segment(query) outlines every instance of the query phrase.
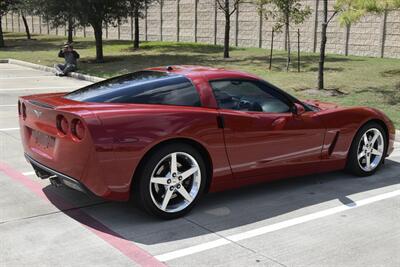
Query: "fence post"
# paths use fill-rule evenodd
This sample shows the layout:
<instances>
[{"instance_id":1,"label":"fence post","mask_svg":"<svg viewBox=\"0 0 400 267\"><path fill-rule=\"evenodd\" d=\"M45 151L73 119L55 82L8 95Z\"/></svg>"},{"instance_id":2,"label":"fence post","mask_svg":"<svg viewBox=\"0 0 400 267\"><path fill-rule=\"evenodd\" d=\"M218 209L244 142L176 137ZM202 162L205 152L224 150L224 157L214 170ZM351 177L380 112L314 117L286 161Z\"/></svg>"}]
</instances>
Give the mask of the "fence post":
<instances>
[{"instance_id":1,"label":"fence post","mask_svg":"<svg viewBox=\"0 0 400 267\"><path fill-rule=\"evenodd\" d=\"M197 42L197 29L198 19L197 15L198 9L198 0L194 0L194 42Z\"/></svg>"},{"instance_id":2,"label":"fence post","mask_svg":"<svg viewBox=\"0 0 400 267\"><path fill-rule=\"evenodd\" d=\"M120 22L118 22L117 27L117 39L120 40Z\"/></svg>"},{"instance_id":3,"label":"fence post","mask_svg":"<svg viewBox=\"0 0 400 267\"><path fill-rule=\"evenodd\" d=\"M49 19L46 19L47 31L48 36L50 33L50 26L48 20Z\"/></svg>"},{"instance_id":4,"label":"fence post","mask_svg":"<svg viewBox=\"0 0 400 267\"><path fill-rule=\"evenodd\" d=\"M239 8L240 2L238 2L235 16L235 45L237 48L238 44L238 40L239 28Z\"/></svg>"},{"instance_id":5,"label":"fence post","mask_svg":"<svg viewBox=\"0 0 400 267\"><path fill-rule=\"evenodd\" d=\"M388 10L386 9L383 14L383 17L381 23L381 29L380 33L381 35L380 40L381 38L380 43L381 47L380 48L380 57L383 58L384 56L385 45L386 37L386 27L388 12Z\"/></svg>"},{"instance_id":6,"label":"fence post","mask_svg":"<svg viewBox=\"0 0 400 267\"><path fill-rule=\"evenodd\" d=\"M39 16L39 34L42 34L42 18L43 17Z\"/></svg>"},{"instance_id":7,"label":"fence post","mask_svg":"<svg viewBox=\"0 0 400 267\"><path fill-rule=\"evenodd\" d=\"M262 48L262 39L263 17L263 13L262 8L263 10L263 6L262 4L259 12L259 24L258 41L258 47L261 48Z\"/></svg>"},{"instance_id":8,"label":"fence post","mask_svg":"<svg viewBox=\"0 0 400 267\"><path fill-rule=\"evenodd\" d=\"M176 0L176 15L177 13L176 22L176 41L179 42L180 40L180 35L179 37L180 33L180 0Z\"/></svg>"},{"instance_id":9,"label":"fence post","mask_svg":"<svg viewBox=\"0 0 400 267\"><path fill-rule=\"evenodd\" d=\"M31 19L31 32L34 33L34 17L32 14Z\"/></svg>"},{"instance_id":10,"label":"fence post","mask_svg":"<svg viewBox=\"0 0 400 267\"><path fill-rule=\"evenodd\" d=\"M318 18L319 10L318 12L319 6L319 0L315 0L314 15L315 13L314 17L313 34L313 51L315 54L317 47L317 40L318 22Z\"/></svg>"},{"instance_id":11,"label":"fence post","mask_svg":"<svg viewBox=\"0 0 400 267\"><path fill-rule=\"evenodd\" d=\"M58 26L56 26L56 35L58 35Z\"/></svg>"},{"instance_id":12,"label":"fence post","mask_svg":"<svg viewBox=\"0 0 400 267\"><path fill-rule=\"evenodd\" d=\"M217 12L218 10L217 4L217 0L214 0L214 45L218 44L217 43L217 14L218 16Z\"/></svg>"},{"instance_id":13,"label":"fence post","mask_svg":"<svg viewBox=\"0 0 400 267\"><path fill-rule=\"evenodd\" d=\"M163 0L160 0L160 30L159 28L160 32L160 41L163 41L163 11L162 13L163 9Z\"/></svg>"},{"instance_id":14,"label":"fence post","mask_svg":"<svg viewBox=\"0 0 400 267\"><path fill-rule=\"evenodd\" d=\"M147 25L148 19L148 6L146 1L145 4L145 19L144 23L145 37L145 41L148 41L148 29Z\"/></svg>"},{"instance_id":15,"label":"fence post","mask_svg":"<svg viewBox=\"0 0 400 267\"><path fill-rule=\"evenodd\" d=\"M12 11L11 16L11 27L13 33L14 31L14 14Z\"/></svg>"},{"instance_id":16,"label":"fence post","mask_svg":"<svg viewBox=\"0 0 400 267\"><path fill-rule=\"evenodd\" d=\"M21 31L20 26L20 14L18 11L18 32L20 32Z\"/></svg>"},{"instance_id":17,"label":"fence post","mask_svg":"<svg viewBox=\"0 0 400 267\"><path fill-rule=\"evenodd\" d=\"M272 61L274 42L274 28L272 28L271 41L270 51L269 64L269 70L273 69L272 68Z\"/></svg>"},{"instance_id":18,"label":"fence post","mask_svg":"<svg viewBox=\"0 0 400 267\"><path fill-rule=\"evenodd\" d=\"M298 49L297 53L298 51L297 55L298 53L297 58L298 63L297 66L298 72L300 72L300 29L298 29L297 32L297 51Z\"/></svg>"},{"instance_id":19,"label":"fence post","mask_svg":"<svg viewBox=\"0 0 400 267\"><path fill-rule=\"evenodd\" d=\"M285 26L284 37L284 50L287 51L288 49L288 34L290 35L290 28L288 33L288 30L287 30Z\"/></svg>"},{"instance_id":20,"label":"fence post","mask_svg":"<svg viewBox=\"0 0 400 267\"><path fill-rule=\"evenodd\" d=\"M134 38L133 27L133 18L134 17L130 16L130 36L131 42Z\"/></svg>"},{"instance_id":21,"label":"fence post","mask_svg":"<svg viewBox=\"0 0 400 267\"><path fill-rule=\"evenodd\" d=\"M109 35L108 30L108 24L106 21L105 26L105 31L106 39L108 39L108 33Z\"/></svg>"},{"instance_id":22,"label":"fence post","mask_svg":"<svg viewBox=\"0 0 400 267\"><path fill-rule=\"evenodd\" d=\"M73 35L75 38L77 34L76 29L77 27L75 23L75 18L74 20L74 26L73 31Z\"/></svg>"}]
</instances>

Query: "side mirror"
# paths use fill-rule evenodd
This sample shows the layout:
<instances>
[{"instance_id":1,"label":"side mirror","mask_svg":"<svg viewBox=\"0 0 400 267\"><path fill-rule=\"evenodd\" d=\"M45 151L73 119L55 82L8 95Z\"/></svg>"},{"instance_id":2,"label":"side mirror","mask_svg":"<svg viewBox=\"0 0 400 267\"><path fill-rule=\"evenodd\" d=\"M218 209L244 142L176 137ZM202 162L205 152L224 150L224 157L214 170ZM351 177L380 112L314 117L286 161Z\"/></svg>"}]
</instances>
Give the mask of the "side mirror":
<instances>
[{"instance_id":1,"label":"side mirror","mask_svg":"<svg viewBox=\"0 0 400 267\"><path fill-rule=\"evenodd\" d=\"M298 103L296 103L295 102L294 107L293 113L297 115L301 115L301 114L305 113L306 110L305 110L304 106Z\"/></svg>"}]
</instances>

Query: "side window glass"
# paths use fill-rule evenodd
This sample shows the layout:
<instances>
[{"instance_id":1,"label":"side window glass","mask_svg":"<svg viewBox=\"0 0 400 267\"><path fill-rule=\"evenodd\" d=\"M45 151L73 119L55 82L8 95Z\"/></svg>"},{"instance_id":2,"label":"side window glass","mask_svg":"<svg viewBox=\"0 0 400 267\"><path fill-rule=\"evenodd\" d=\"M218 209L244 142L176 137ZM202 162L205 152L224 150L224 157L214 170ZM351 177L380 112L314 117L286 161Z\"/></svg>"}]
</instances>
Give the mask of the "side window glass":
<instances>
[{"instance_id":1,"label":"side window glass","mask_svg":"<svg viewBox=\"0 0 400 267\"><path fill-rule=\"evenodd\" d=\"M210 82L212 88L219 107L223 109L228 109L246 111L251 111L275 113L280 113L289 112L290 108L287 104L261 88L255 83L251 81L235 80L223 80L219 81L214 81Z\"/></svg>"}]
</instances>

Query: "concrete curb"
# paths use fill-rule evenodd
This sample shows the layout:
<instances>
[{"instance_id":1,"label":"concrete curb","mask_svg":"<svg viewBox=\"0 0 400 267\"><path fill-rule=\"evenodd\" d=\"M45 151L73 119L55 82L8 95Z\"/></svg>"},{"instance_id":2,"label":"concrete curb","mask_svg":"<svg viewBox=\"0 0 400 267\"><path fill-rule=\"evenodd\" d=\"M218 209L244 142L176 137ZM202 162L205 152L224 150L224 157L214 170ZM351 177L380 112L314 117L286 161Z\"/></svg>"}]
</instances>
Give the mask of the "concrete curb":
<instances>
[{"instance_id":1,"label":"concrete curb","mask_svg":"<svg viewBox=\"0 0 400 267\"><path fill-rule=\"evenodd\" d=\"M396 130L395 140L396 142L400 142L400 130Z\"/></svg>"},{"instance_id":2,"label":"concrete curb","mask_svg":"<svg viewBox=\"0 0 400 267\"><path fill-rule=\"evenodd\" d=\"M8 63L18 65L35 69L43 71L50 72L55 74L56 72L54 68L37 64L32 63L19 60L11 59L0 59L0 63ZM97 77L79 73L77 72L72 72L68 74L68 76L76 79L88 81L93 82L97 82L105 80L104 78Z\"/></svg>"}]
</instances>

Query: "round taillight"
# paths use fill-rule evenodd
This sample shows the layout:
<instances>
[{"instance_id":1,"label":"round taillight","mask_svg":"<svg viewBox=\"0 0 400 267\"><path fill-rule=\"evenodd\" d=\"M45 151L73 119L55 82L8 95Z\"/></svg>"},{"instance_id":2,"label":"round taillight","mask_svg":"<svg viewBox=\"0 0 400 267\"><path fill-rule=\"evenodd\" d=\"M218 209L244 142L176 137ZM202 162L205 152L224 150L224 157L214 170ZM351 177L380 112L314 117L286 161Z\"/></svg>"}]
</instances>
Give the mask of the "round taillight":
<instances>
[{"instance_id":1,"label":"round taillight","mask_svg":"<svg viewBox=\"0 0 400 267\"><path fill-rule=\"evenodd\" d=\"M22 115L23 119L26 119L27 115L26 111L26 107L24 103L22 103L21 107L22 105Z\"/></svg>"},{"instance_id":2,"label":"round taillight","mask_svg":"<svg viewBox=\"0 0 400 267\"><path fill-rule=\"evenodd\" d=\"M80 140L82 140L84 138L85 132L85 127L82 121L78 119L74 119L72 122L71 127L71 131L74 137L75 137Z\"/></svg>"},{"instance_id":3,"label":"round taillight","mask_svg":"<svg viewBox=\"0 0 400 267\"><path fill-rule=\"evenodd\" d=\"M64 116L60 115L57 116L56 125L57 129L63 134L67 134L68 130L68 121Z\"/></svg>"},{"instance_id":4,"label":"round taillight","mask_svg":"<svg viewBox=\"0 0 400 267\"><path fill-rule=\"evenodd\" d=\"M21 103L22 102L18 101L18 114L20 117L21 113Z\"/></svg>"}]
</instances>

